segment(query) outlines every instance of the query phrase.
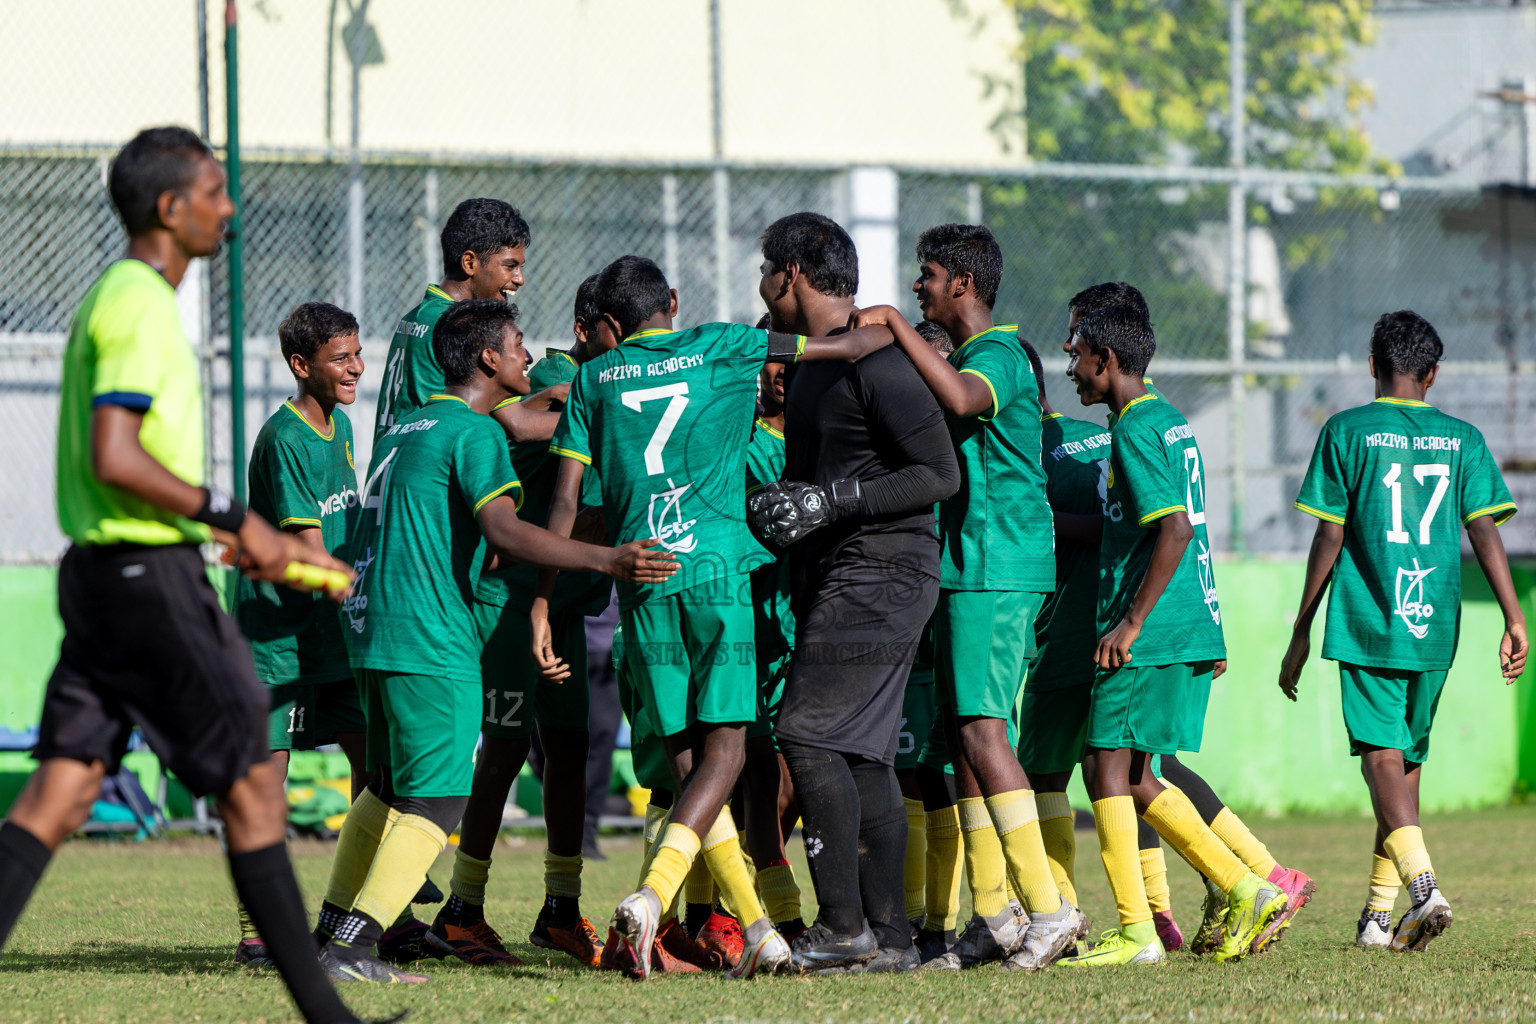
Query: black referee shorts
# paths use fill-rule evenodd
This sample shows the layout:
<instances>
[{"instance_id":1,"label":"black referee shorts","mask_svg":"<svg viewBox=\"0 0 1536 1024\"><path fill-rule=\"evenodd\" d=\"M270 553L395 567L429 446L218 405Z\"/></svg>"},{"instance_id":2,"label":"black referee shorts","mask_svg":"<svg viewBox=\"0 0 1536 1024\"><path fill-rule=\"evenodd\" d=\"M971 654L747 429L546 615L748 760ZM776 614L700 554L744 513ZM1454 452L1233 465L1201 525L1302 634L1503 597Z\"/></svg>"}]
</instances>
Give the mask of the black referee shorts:
<instances>
[{"instance_id":1,"label":"black referee shorts","mask_svg":"<svg viewBox=\"0 0 1536 1024\"><path fill-rule=\"evenodd\" d=\"M232 619L222 611L197 547L124 545L69 547L59 569L59 609L65 630L60 657L45 694L36 759L62 758L105 762L109 773L118 770L132 727L137 725L161 761L197 796L222 793L269 755L266 733L269 693L256 677L249 649Z\"/></svg>"},{"instance_id":2,"label":"black referee shorts","mask_svg":"<svg viewBox=\"0 0 1536 1024\"><path fill-rule=\"evenodd\" d=\"M775 731L776 738L894 765L903 701L916 647L938 600L939 586L936 575L870 559L846 558L807 583L809 592L796 623L796 642Z\"/></svg>"}]
</instances>

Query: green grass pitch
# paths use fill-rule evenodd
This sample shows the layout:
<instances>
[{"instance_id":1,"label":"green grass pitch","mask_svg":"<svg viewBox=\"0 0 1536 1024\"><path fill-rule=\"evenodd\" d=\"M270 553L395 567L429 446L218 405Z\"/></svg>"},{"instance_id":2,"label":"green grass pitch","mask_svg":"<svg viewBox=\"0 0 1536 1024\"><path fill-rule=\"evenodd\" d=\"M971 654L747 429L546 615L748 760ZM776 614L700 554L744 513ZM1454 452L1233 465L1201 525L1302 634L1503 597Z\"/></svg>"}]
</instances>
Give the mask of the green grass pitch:
<instances>
[{"instance_id":1,"label":"green grass pitch","mask_svg":"<svg viewBox=\"0 0 1536 1024\"><path fill-rule=\"evenodd\" d=\"M542 838L504 840L498 847L491 880L489 916L528 968L499 972L449 963L428 966L433 982L418 987L348 985L344 995L360 1014L377 1018L409 1006L416 1023L694 1021L840 1022L1211 1021L1536 1019L1536 894L1530 885L1529 856L1536 843L1536 806L1431 817L1424 828L1440 881L1456 913L1455 926L1421 955L1353 949L1353 925L1366 892L1373 824L1366 818L1252 820L1277 857L1314 875L1320 891L1278 948L1234 966L1175 952L1165 966L1023 976L990 968L959 975L920 972L905 977L777 978L730 984L715 976L660 977L644 985L588 970L527 944L526 935L541 896ZM227 873L213 840L185 839L138 844L75 840L62 849L0 962L0 1022L297 1021L276 977L235 968L230 959L237 930ZM586 866L584 907L602 933L614 903L634 884L639 841L616 837L605 842L611 860ZM1092 830L1078 832L1077 878L1082 899L1098 930L1115 922ZM294 858L311 910L323 891L332 845L305 841L293 844ZM1201 889L1193 872L1169 853L1175 914L1188 935L1198 922ZM797 840L790 852L808 899L811 891ZM451 859L445 855L432 874L446 888Z\"/></svg>"}]
</instances>

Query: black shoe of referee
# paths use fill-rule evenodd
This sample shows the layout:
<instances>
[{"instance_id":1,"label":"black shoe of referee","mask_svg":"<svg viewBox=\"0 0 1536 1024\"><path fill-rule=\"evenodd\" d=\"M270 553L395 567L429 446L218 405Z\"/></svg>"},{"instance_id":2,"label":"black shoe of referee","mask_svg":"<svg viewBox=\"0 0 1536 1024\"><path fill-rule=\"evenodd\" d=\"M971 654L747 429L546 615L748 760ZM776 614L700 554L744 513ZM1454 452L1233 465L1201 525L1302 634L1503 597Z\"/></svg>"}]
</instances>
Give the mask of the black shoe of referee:
<instances>
[{"instance_id":1,"label":"black shoe of referee","mask_svg":"<svg viewBox=\"0 0 1536 1024\"><path fill-rule=\"evenodd\" d=\"M879 950L876 940L866 921L859 935L848 935L835 932L825 924L818 922L808 928L791 946L793 968L803 972L810 972L833 968L846 968L867 963L875 958Z\"/></svg>"}]
</instances>

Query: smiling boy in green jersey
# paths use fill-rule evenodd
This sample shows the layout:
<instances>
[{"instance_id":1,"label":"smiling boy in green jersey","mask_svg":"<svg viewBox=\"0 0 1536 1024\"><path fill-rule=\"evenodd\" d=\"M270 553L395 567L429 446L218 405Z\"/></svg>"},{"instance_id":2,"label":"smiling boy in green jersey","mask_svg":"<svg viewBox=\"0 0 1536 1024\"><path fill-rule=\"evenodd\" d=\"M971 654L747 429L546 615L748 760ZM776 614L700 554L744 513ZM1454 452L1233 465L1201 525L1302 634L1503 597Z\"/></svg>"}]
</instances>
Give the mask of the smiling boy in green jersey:
<instances>
[{"instance_id":1,"label":"smiling boy in green jersey","mask_svg":"<svg viewBox=\"0 0 1536 1024\"><path fill-rule=\"evenodd\" d=\"M601 575L571 573L561 577L550 617L562 650L572 651L573 678L563 684L542 683L530 659L529 612L537 582L537 569L527 564L510 564L482 572L475 589L474 615L483 647L481 659L485 706L473 788L463 819L448 899L432 925L426 941L474 965L518 965L484 917L484 892L508 794L529 753L535 721L546 757L543 784L548 846L545 857L545 898L529 939L534 945L565 951L589 966L597 966L600 946L595 930L579 910L589 698L585 659L584 616L606 608L612 583ZM577 289L573 327L577 342L567 351L551 351L529 371L530 390L557 389L562 396L580 366L603 351L590 332L595 274ZM558 462L548 453L548 437L510 445L512 465L523 489L523 520L541 526L546 522ZM503 400L492 412L522 400L520 395Z\"/></svg>"},{"instance_id":2,"label":"smiling boy in green jersey","mask_svg":"<svg viewBox=\"0 0 1536 1024\"><path fill-rule=\"evenodd\" d=\"M905 323L895 326L897 339L945 411L962 473L959 493L939 503L939 533L943 557L940 596L935 616L935 703L952 749L967 862L1001 878L1006 873L1029 913L1027 924L1015 917L1002 886L987 892L956 947L933 965L959 968L1005 958L1009 968L1041 970L1086 932L1086 918L1059 894L1045 853L1033 787L1017 760L1008 731L1032 646L1031 625L1055 581L1052 522L1039 455L1041 426L1037 384L1014 325L994 325L992 314L1003 266L1000 247L986 226L946 224L923 231L915 248L921 271L913 287L924 316L961 341L946 361Z\"/></svg>"},{"instance_id":3,"label":"smiling boy in green jersey","mask_svg":"<svg viewBox=\"0 0 1536 1024\"><path fill-rule=\"evenodd\" d=\"M255 440L249 467L250 508L320 552L344 558L343 548L359 508L350 419L336 407L353 404L363 365L356 318L329 303L313 302L297 306L278 327L281 350L297 384L297 393L269 418ZM332 742L341 746L351 766L354 795L366 781L363 747L363 716L335 606L322 598L242 576L235 592L235 618L250 645L258 676L270 690L272 705L268 718L268 742L279 769L286 773L290 752ZM244 905L240 906L242 936L236 949L236 962L260 967L271 961Z\"/></svg>"},{"instance_id":4,"label":"smiling boy in green jersey","mask_svg":"<svg viewBox=\"0 0 1536 1024\"><path fill-rule=\"evenodd\" d=\"M1419 951L1452 924L1452 910L1438 888L1417 816L1419 788L1435 710L1459 641L1462 525L1505 619L1498 655L1503 677L1512 684L1523 672L1528 646L1525 623L1498 528L1517 508L1478 429L1425 403L1445 349L1436 331L1424 318L1407 310L1381 315L1372 330L1369 365L1377 396L1371 404L1336 413L1324 426L1294 507L1320 520L1311 546L1301 604L1280 675L1281 690L1293 701L1310 648L1310 628L1325 590L1333 583L1322 657L1339 662L1343 714L1352 754L1360 757L1377 822L1370 895L1357 925L1357 945ZM1388 933L1399 878L1409 889L1411 907Z\"/></svg>"},{"instance_id":5,"label":"smiling boy in green jersey","mask_svg":"<svg viewBox=\"0 0 1536 1024\"><path fill-rule=\"evenodd\" d=\"M1260 950L1259 939L1288 900L1282 889L1254 875L1212 832L1183 793L1156 780L1148 763L1152 755L1199 749L1211 678L1225 668L1225 650L1205 522L1203 463L1190 426L1170 404L1147 391L1143 379L1156 346L1150 323L1139 308L1110 306L1080 319L1071 338L1068 371L1083 403L1109 405L1112 441L1100 550L1096 629L1099 635L1084 762L1107 874L1116 898L1121 928L1108 932L1093 950L1061 961L1062 965L1094 967L1161 962L1166 956L1152 920L1138 852L1137 811L1229 897L1224 941L1216 956L1226 962Z\"/></svg>"},{"instance_id":6,"label":"smiling boy in green jersey","mask_svg":"<svg viewBox=\"0 0 1536 1024\"><path fill-rule=\"evenodd\" d=\"M762 363L800 358L855 358L889 342L889 332L877 327L824 340L774 333L739 324L708 324L681 332L672 328L678 299L654 261L627 255L603 270L597 283L598 333L623 343L580 369L550 451L562 458L549 529L565 536L575 523L583 475L589 465L600 477L609 538L657 534L664 548L681 556L682 572L665 584L618 587L629 662L641 700L655 713L677 787L670 821L654 849L640 890L620 903L613 920L631 970L644 980L652 972L649 952L663 918L697 855L705 857L726 901L743 920L747 950L729 977L743 978L787 965L790 951L763 912L741 856L736 828L726 804L743 764L746 725L758 717L754 660L738 656L754 642L749 571L771 559L745 527L746 443ZM532 613L536 657L547 679L570 674L552 642L547 610L556 577L545 572Z\"/></svg>"},{"instance_id":7,"label":"smiling boy in green jersey","mask_svg":"<svg viewBox=\"0 0 1536 1024\"><path fill-rule=\"evenodd\" d=\"M348 817L359 814L360 856L338 855L321 923L332 934L321 953L322 964L336 980L419 982L426 978L396 970L370 954L388 924L405 908L464 811L472 786L482 707L480 644L471 601L488 549L496 557L651 582L668 578L677 564L649 552L653 540L606 549L556 536L517 517L521 488L512 468L504 432L488 414L499 401L528 391L527 354L515 322L517 309L501 300L474 300L450 307L433 330L434 353L448 389L390 427L374 454L357 532L350 546L359 584L342 609L351 660L364 700L371 779Z\"/></svg>"}]
</instances>

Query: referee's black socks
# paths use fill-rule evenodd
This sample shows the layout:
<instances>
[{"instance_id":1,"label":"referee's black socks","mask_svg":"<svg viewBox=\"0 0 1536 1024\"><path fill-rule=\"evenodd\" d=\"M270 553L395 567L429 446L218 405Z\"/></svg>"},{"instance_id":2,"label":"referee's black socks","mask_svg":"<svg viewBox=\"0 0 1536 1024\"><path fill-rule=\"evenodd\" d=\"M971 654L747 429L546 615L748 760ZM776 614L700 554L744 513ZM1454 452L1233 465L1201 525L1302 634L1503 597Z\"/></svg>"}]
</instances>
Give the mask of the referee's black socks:
<instances>
[{"instance_id":1,"label":"referee's black socks","mask_svg":"<svg viewBox=\"0 0 1536 1024\"><path fill-rule=\"evenodd\" d=\"M0 828L0 949L4 948L10 934L51 859L51 851L31 832L11 822L5 822Z\"/></svg>"},{"instance_id":2,"label":"referee's black socks","mask_svg":"<svg viewBox=\"0 0 1536 1024\"><path fill-rule=\"evenodd\" d=\"M341 1024L358 1020L343 1003L318 962L301 897L284 843L280 842L258 850L228 854L231 875L237 891L268 946L269 953L289 989L298 1009L309 1024Z\"/></svg>"}]
</instances>

